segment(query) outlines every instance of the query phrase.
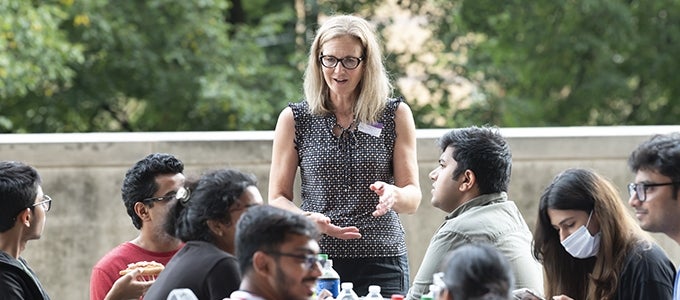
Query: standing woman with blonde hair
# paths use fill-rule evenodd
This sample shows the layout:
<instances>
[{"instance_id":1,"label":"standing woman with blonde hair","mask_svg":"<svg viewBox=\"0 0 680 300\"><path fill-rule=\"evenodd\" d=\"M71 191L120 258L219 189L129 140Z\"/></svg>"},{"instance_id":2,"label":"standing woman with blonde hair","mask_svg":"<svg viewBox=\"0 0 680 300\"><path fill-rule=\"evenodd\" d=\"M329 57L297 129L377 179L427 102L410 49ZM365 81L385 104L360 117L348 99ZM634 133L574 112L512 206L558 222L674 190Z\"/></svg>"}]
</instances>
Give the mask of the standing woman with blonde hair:
<instances>
[{"instance_id":1,"label":"standing woman with blonde hair","mask_svg":"<svg viewBox=\"0 0 680 300\"><path fill-rule=\"evenodd\" d=\"M673 287L674 271L673 265L666 255L637 224L627 210L617 191L609 181L592 171L584 169L568 169L555 177L553 181L545 190L540 199L538 219L534 232L534 256L543 263L545 274L545 293L553 299L596 299L601 300L622 299L671 299Z\"/></svg>"},{"instance_id":2,"label":"standing woman with blonde hair","mask_svg":"<svg viewBox=\"0 0 680 300\"><path fill-rule=\"evenodd\" d=\"M382 53L376 34L366 20L355 16L341 15L328 18L319 29L311 46L304 81L305 101L289 104L280 114L275 131L269 186L269 201L272 205L304 214L317 224L324 235L320 241L321 251L328 254L343 281L353 282L358 295L366 294L368 285L376 284L381 286L383 295L405 294L410 283L404 231L398 213L414 214L420 202L421 194L418 179L414 120L410 108L400 99L391 98L392 88L382 61ZM299 166L301 179L301 203L299 208L294 201L294 180Z\"/></svg>"}]
</instances>

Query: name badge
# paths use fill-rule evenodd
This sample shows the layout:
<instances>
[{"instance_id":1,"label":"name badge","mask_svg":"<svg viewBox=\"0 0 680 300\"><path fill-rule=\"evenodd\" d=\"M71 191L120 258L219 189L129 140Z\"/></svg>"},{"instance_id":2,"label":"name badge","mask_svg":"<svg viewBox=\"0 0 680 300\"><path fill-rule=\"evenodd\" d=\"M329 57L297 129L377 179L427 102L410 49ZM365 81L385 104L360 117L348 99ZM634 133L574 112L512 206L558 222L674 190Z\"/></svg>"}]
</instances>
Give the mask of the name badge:
<instances>
[{"instance_id":1,"label":"name badge","mask_svg":"<svg viewBox=\"0 0 680 300\"><path fill-rule=\"evenodd\" d=\"M358 130L365 133L375 137L379 137L381 133L383 127L383 123L379 123L371 124L371 125L361 122L358 126Z\"/></svg>"}]
</instances>

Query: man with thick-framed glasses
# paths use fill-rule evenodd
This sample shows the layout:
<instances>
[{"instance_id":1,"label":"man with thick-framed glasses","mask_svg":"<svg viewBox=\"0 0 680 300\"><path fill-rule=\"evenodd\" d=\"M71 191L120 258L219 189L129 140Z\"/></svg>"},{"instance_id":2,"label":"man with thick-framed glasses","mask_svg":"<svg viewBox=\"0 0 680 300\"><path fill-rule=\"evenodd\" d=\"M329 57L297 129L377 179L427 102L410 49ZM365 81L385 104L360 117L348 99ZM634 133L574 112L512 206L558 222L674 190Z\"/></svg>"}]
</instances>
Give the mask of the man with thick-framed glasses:
<instances>
[{"instance_id":1,"label":"man with thick-framed glasses","mask_svg":"<svg viewBox=\"0 0 680 300\"><path fill-rule=\"evenodd\" d=\"M635 210L635 214L640 223L641 228L647 231L663 233L680 245L680 132L663 135L655 135L638 146L631 154L628 160L628 165L635 174L634 181L627 186L630 196L629 203ZM680 276L676 275L673 299L680 300L680 285L678 281Z\"/></svg>"},{"instance_id":2,"label":"man with thick-framed glasses","mask_svg":"<svg viewBox=\"0 0 680 300\"><path fill-rule=\"evenodd\" d=\"M183 163L171 154L159 153L154 153L147 156L136 163L127 171L121 188L123 202L134 226L139 230L139 235L133 239L121 244L102 257L93 268L90 281L90 299L100 300L104 299L116 280L120 277L119 271L126 269L128 264L144 261L154 261L165 265L180 248L183 244L180 240L168 234L163 227L168 214L169 207L178 201L183 201L189 197L189 190L184 187L186 177L182 174L184 167ZM145 282L141 281L137 283L136 295L130 298L138 298L143 295L150 286L153 280Z\"/></svg>"},{"instance_id":3,"label":"man with thick-framed glasses","mask_svg":"<svg viewBox=\"0 0 680 300\"><path fill-rule=\"evenodd\" d=\"M307 300L313 295L316 287L316 280L322 273L318 257L319 247L318 242L319 232L315 224L303 215L295 213L268 205L252 207L242 215L237 225L235 241L236 245L236 251L242 278L239 290L232 293L229 300L272 299Z\"/></svg>"},{"instance_id":4,"label":"man with thick-framed glasses","mask_svg":"<svg viewBox=\"0 0 680 300\"><path fill-rule=\"evenodd\" d=\"M43 193L41 185L41 179L36 169L21 162L1 161L0 166L0 294L2 299L50 299L34 272L28 265L21 255L28 241L40 239L46 220L46 214L51 207L52 199Z\"/></svg>"}]
</instances>

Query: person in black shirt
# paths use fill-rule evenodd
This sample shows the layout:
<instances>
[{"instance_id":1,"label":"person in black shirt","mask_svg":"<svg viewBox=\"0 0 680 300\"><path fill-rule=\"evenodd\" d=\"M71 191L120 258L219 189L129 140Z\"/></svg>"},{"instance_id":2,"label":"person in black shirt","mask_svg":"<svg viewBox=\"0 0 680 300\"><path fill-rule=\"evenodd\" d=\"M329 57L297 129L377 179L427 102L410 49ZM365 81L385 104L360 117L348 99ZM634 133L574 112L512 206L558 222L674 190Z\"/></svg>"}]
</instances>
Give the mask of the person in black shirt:
<instances>
[{"instance_id":1,"label":"person in black shirt","mask_svg":"<svg viewBox=\"0 0 680 300\"><path fill-rule=\"evenodd\" d=\"M628 161L629 168L635 173L635 181L627 186L630 197L628 202L634 209L641 228L650 232L661 232L680 245L680 185L680 133L676 132L663 135L656 135L639 145L631 154ZM673 299L680 299L680 276L676 275Z\"/></svg>"},{"instance_id":2,"label":"person in black shirt","mask_svg":"<svg viewBox=\"0 0 680 300\"><path fill-rule=\"evenodd\" d=\"M21 252L25 249L28 240L36 240L41 238L46 220L46 214L52 206L52 200L48 195L44 194L41 185L41 179L37 171L32 167L20 162L2 161L0 165L0 293L3 299L15 300L50 299L36 275L21 256Z\"/></svg>"},{"instance_id":3,"label":"person in black shirt","mask_svg":"<svg viewBox=\"0 0 680 300\"><path fill-rule=\"evenodd\" d=\"M256 186L255 176L232 169L223 169L206 173L198 181L189 184L190 195L186 201L178 201L170 211L166 226L166 231L186 243L182 249L174 255L144 297L145 300L165 300L173 289L188 288L200 299L223 299L239 288L241 278L235 253L234 240L237 222L241 216L249 207L262 204L263 200Z\"/></svg>"},{"instance_id":4,"label":"person in black shirt","mask_svg":"<svg viewBox=\"0 0 680 300\"><path fill-rule=\"evenodd\" d=\"M551 184L544 191L540 199L537 221L534 231L534 256L543 263L546 278L544 291L547 298L558 300L573 299L607 299L616 300L671 299L674 275L674 266L665 254L637 224L627 210L617 191L609 181L593 171L585 169L567 169L555 177Z\"/></svg>"}]
</instances>

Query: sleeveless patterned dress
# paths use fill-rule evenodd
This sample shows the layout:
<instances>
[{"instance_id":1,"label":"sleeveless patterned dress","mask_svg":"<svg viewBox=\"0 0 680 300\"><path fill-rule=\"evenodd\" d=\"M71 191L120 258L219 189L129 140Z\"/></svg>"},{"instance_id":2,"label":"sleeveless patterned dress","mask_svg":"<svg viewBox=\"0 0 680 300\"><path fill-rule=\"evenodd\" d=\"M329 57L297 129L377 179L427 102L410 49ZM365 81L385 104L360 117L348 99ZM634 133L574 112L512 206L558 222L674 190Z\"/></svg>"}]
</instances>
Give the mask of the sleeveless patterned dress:
<instances>
[{"instance_id":1,"label":"sleeveless patterned dress","mask_svg":"<svg viewBox=\"0 0 680 300\"><path fill-rule=\"evenodd\" d=\"M404 231L397 213L392 210L380 217L371 216L380 198L368 187L376 181L383 181L394 185L393 166L393 152L396 135L394 118L396 109L402 99L389 99L381 117L375 127L383 126L379 136L374 136L357 129L343 130L339 137L332 132L337 121L334 115L320 116L310 114L306 101L289 104L293 111L295 123L295 146L298 153L301 181L302 210L321 213L331 218L331 223L341 227L352 226L358 227L362 235L361 239L343 240L324 235L320 241L321 253L325 253L332 257L345 258L368 257L392 257L406 254L406 247Z\"/></svg>"}]
</instances>

